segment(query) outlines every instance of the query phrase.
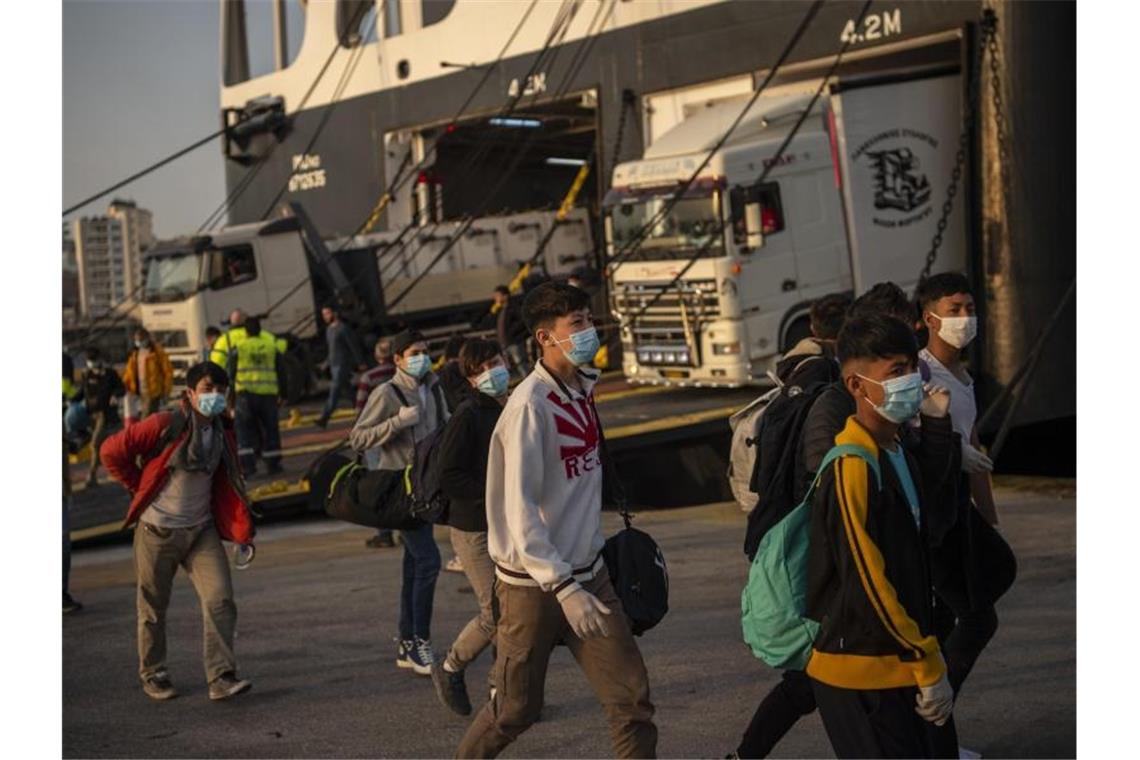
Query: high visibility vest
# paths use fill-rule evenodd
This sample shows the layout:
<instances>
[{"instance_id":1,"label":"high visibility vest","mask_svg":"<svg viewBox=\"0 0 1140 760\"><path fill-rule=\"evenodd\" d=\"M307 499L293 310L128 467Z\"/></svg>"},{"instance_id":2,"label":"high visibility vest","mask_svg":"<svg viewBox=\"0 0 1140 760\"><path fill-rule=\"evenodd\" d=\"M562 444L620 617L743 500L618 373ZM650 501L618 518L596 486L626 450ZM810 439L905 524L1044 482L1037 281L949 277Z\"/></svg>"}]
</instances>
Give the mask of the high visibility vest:
<instances>
[{"instance_id":1,"label":"high visibility vest","mask_svg":"<svg viewBox=\"0 0 1140 760\"><path fill-rule=\"evenodd\" d=\"M209 360L227 370L229 355L248 336L244 327L234 327L219 336L210 352Z\"/></svg>"},{"instance_id":2,"label":"high visibility vest","mask_svg":"<svg viewBox=\"0 0 1140 760\"><path fill-rule=\"evenodd\" d=\"M276 368L276 356L278 352L278 340L270 333L263 331L257 336L246 336L236 347L236 355L235 390L240 393L245 392L261 395L278 395L278 386Z\"/></svg>"}]
</instances>

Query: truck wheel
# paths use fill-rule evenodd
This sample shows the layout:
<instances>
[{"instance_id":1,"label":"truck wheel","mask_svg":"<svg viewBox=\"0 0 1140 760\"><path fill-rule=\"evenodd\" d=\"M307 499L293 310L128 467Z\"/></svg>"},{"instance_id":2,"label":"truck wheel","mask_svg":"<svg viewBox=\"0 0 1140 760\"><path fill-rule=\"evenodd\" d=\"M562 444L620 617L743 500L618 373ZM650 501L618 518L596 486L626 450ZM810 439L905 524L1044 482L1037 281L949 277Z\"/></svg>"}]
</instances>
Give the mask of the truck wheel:
<instances>
[{"instance_id":1,"label":"truck wheel","mask_svg":"<svg viewBox=\"0 0 1140 760\"><path fill-rule=\"evenodd\" d=\"M799 341L812 336L809 316L803 316L794 320L788 327L785 332L781 347L781 353L785 354L793 348Z\"/></svg>"}]
</instances>

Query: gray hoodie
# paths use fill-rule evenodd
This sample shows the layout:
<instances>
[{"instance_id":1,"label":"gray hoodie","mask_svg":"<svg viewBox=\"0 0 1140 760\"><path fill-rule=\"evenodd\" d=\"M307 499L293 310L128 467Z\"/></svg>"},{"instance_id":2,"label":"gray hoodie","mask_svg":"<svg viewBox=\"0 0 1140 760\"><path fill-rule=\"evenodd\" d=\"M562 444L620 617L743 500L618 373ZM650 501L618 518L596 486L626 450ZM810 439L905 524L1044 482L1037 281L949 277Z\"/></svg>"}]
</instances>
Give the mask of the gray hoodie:
<instances>
[{"instance_id":1,"label":"gray hoodie","mask_svg":"<svg viewBox=\"0 0 1140 760\"><path fill-rule=\"evenodd\" d=\"M445 422L449 416L436 375L429 372L420 382L400 368L393 377L373 390L349 435L349 444L357 453L373 451L374 463L370 462L371 469L401 469L413 463L416 444ZM406 408L392 386L398 386L407 402ZM425 392L421 394L421 385Z\"/></svg>"}]
</instances>

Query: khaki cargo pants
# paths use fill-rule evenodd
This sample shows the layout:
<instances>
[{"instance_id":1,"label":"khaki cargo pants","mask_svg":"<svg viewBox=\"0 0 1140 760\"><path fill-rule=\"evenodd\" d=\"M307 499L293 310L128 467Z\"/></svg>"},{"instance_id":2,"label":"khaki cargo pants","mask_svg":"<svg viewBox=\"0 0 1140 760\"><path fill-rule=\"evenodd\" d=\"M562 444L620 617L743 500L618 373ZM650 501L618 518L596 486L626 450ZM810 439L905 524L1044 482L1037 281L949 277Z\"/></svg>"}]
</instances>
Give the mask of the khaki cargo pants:
<instances>
[{"instance_id":1,"label":"khaki cargo pants","mask_svg":"<svg viewBox=\"0 0 1140 760\"><path fill-rule=\"evenodd\" d=\"M657 737L645 665L604 566L600 574L582 585L609 607L620 620L613 621L609 637L583 640L572 633L554 593L536 588L496 582L496 595L501 609L496 634L497 657L492 671L493 695L473 721L456 751L459 758L493 758L535 722L542 708L547 666L554 646L563 639L594 690L607 715L614 755L620 758L655 758Z\"/></svg>"},{"instance_id":2,"label":"khaki cargo pants","mask_svg":"<svg viewBox=\"0 0 1140 760\"><path fill-rule=\"evenodd\" d=\"M227 556L213 523L209 521L199 526L188 528L161 528L141 522L135 527L134 552L137 582L139 676L143 679L166 670L166 615L174 577L179 566L184 568L199 598L203 621L203 657L207 683L228 672L237 671L233 645L237 614Z\"/></svg>"}]
</instances>

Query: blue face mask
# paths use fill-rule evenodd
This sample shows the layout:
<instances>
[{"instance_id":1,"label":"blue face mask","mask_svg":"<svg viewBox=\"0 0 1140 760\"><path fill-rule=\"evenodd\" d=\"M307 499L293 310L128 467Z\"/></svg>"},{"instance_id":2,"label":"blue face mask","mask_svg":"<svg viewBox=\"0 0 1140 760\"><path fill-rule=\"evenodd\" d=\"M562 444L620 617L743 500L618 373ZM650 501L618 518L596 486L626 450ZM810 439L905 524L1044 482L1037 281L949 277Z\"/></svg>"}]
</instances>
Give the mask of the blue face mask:
<instances>
[{"instance_id":1,"label":"blue face mask","mask_svg":"<svg viewBox=\"0 0 1140 760\"><path fill-rule=\"evenodd\" d=\"M212 417L216 416L224 411L226 407L226 401L225 397L222 393L214 392L197 393L197 409L204 415L208 417Z\"/></svg>"},{"instance_id":2,"label":"blue face mask","mask_svg":"<svg viewBox=\"0 0 1140 760\"><path fill-rule=\"evenodd\" d=\"M886 394L882 405L871 405L881 417L893 423L900 424L914 417L918 412L922 402L924 393L922 377L917 371L903 376L889 379L881 382L859 375L863 379L881 386ZM868 397L862 397L871 403Z\"/></svg>"},{"instance_id":3,"label":"blue face mask","mask_svg":"<svg viewBox=\"0 0 1140 760\"><path fill-rule=\"evenodd\" d=\"M406 361L405 371L416 379L422 378L429 370L431 366L431 359L426 353L424 354L418 354L408 358Z\"/></svg>"},{"instance_id":4,"label":"blue face mask","mask_svg":"<svg viewBox=\"0 0 1140 760\"><path fill-rule=\"evenodd\" d=\"M507 392L509 384L509 372L504 366L495 366L485 371L476 378L476 387L483 393L489 396L497 398L502 396Z\"/></svg>"},{"instance_id":5,"label":"blue face mask","mask_svg":"<svg viewBox=\"0 0 1140 760\"><path fill-rule=\"evenodd\" d=\"M586 365L591 362L599 349L600 343L596 328L592 326L570 335L569 339L555 342L561 344L568 342L572 344L570 350L562 349L567 358L574 364L578 366Z\"/></svg>"}]
</instances>

